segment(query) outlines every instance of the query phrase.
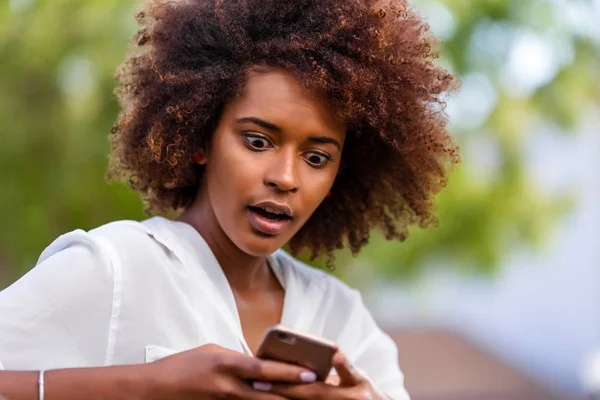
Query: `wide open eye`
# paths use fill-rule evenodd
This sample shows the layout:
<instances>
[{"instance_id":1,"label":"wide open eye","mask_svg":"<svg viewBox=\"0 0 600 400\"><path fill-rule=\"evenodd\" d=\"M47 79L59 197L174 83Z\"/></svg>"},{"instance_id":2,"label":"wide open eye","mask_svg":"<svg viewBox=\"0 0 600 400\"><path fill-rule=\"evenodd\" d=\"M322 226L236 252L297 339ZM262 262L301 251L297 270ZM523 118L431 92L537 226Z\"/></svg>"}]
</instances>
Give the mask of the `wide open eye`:
<instances>
[{"instance_id":1,"label":"wide open eye","mask_svg":"<svg viewBox=\"0 0 600 400\"><path fill-rule=\"evenodd\" d=\"M320 168L324 167L327 163L327 162L331 160L331 157L323 153L312 151L305 153L304 157L305 157L306 161L312 166L316 168Z\"/></svg>"},{"instance_id":2,"label":"wide open eye","mask_svg":"<svg viewBox=\"0 0 600 400\"><path fill-rule=\"evenodd\" d=\"M256 151L260 151L271 147L271 143L270 143L269 139L261 135L253 134L245 134L244 137L246 141L248 147L252 150Z\"/></svg>"}]
</instances>

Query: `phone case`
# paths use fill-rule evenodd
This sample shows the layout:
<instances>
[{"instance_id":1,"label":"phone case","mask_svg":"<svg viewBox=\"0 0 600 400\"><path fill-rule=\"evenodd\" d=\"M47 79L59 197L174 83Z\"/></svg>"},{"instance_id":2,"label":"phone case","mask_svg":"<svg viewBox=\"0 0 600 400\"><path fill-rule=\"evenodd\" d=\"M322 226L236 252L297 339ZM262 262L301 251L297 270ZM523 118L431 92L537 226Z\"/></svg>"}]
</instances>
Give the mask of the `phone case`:
<instances>
[{"instance_id":1,"label":"phone case","mask_svg":"<svg viewBox=\"0 0 600 400\"><path fill-rule=\"evenodd\" d=\"M318 337L293 330L280 325L275 325L268 330L257 352L257 357L263 359L270 359L299 365L314 371L317 375L317 380L324 381L330 372L332 365L332 358L337 350L337 346L334 343Z\"/></svg>"}]
</instances>

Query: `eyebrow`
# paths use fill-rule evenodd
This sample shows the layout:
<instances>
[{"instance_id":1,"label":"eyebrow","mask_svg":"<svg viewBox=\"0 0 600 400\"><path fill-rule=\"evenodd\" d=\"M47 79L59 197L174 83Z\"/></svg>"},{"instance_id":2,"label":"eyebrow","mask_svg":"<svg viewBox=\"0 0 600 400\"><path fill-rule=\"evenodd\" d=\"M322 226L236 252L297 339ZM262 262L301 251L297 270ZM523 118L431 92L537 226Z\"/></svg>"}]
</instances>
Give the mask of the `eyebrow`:
<instances>
[{"instance_id":1,"label":"eyebrow","mask_svg":"<svg viewBox=\"0 0 600 400\"><path fill-rule=\"evenodd\" d=\"M339 142L335 139L329 137L321 136L313 136L308 138L309 141L313 143L328 144L332 144L338 148L338 150L341 150L341 146Z\"/></svg>"},{"instance_id":2,"label":"eyebrow","mask_svg":"<svg viewBox=\"0 0 600 400\"><path fill-rule=\"evenodd\" d=\"M285 132L283 128L277 125L263 120L255 117L244 117L236 120L237 123L253 123L273 132L281 133ZM341 151L341 144L335 139L330 137L324 136L312 136L307 139L312 143L327 144L331 144L335 146Z\"/></svg>"},{"instance_id":3,"label":"eyebrow","mask_svg":"<svg viewBox=\"0 0 600 400\"><path fill-rule=\"evenodd\" d=\"M281 133L283 132L283 128L279 127L280 126L274 124L255 117L245 117L237 119L238 124L239 123L253 123L262 127L268 130L276 132Z\"/></svg>"}]
</instances>

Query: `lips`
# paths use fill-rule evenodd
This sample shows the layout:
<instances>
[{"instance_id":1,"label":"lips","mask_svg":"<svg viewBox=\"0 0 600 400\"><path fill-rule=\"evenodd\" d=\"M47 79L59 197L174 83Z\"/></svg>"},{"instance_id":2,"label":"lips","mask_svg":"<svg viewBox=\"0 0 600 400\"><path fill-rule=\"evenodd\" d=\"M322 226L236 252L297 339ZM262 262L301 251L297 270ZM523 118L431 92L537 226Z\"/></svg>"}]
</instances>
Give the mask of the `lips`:
<instances>
[{"instance_id":1,"label":"lips","mask_svg":"<svg viewBox=\"0 0 600 400\"><path fill-rule=\"evenodd\" d=\"M248 207L250 224L258 231L264 234L272 236L280 233L292 218L292 211L288 206L272 202L262 202Z\"/></svg>"},{"instance_id":2,"label":"lips","mask_svg":"<svg viewBox=\"0 0 600 400\"><path fill-rule=\"evenodd\" d=\"M277 203L272 201L264 201L262 202L256 203L250 206L250 208L261 209L266 211L270 213L287 216L289 218L294 217L291 209L288 205L284 204Z\"/></svg>"}]
</instances>

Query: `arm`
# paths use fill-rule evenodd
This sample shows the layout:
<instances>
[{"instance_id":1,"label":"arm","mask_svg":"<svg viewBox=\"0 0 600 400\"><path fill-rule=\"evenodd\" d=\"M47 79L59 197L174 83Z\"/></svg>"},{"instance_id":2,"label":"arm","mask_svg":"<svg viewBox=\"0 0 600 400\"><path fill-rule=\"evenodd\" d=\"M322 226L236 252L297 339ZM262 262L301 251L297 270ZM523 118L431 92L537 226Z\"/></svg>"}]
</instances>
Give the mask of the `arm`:
<instances>
[{"instance_id":1,"label":"arm","mask_svg":"<svg viewBox=\"0 0 600 400\"><path fill-rule=\"evenodd\" d=\"M346 306L347 313L337 339L341 349L348 356L349 365L353 365L361 374L369 378L373 386L383 393L388 398L396 400L409 400L410 398L404 386L404 376L400 368L398 358L398 350L395 343L386 333L381 330L364 304L360 293L356 290L347 291L343 302Z\"/></svg>"},{"instance_id":2,"label":"arm","mask_svg":"<svg viewBox=\"0 0 600 400\"><path fill-rule=\"evenodd\" d=\"M404 387L404 376L400 368L398 358L398 351L395 343L386 333L381 330L362 301L362 297L357 290L344 291L345 297L338 302L345 304L345 313L339 332L335 337L341 350L345 352L350 364L354 366L372 381L373 386L389 397L395 400L409 400L409 396Z\"/></svg>"},{"instance_id":3,"label":"arm","mask_svg":"<svg viewBox=\"0 0 600 400\"><path fill-rule=\"evenodd\" d=\"M389 398L396 400L409 400L410 398L404 386L404 375L400 369L398 359L398 350L393 340L377 326L370 313L363 304L361 299L355 308L358 310L357 314L362 314L362 318L359 319L360 323L354 326L355 331L362 330L361 339L353 350L352 359L352 363L363 371L366 375L370 377L378 389L382 391Z\"/></svg>"},{"instance_id":4,"label":"arm","mask_svg":"<svg viewBox=\"0 0 600 400\"><path fill-rule=\"evenodd\" d=\"M75 231L59 238L43 252L38 265L10 287L0 292L0 369L15 370L32 370L98 366L105 365L113 301L114 278L112 265L103 248L90 236L82 231Z\"/></svg>"},{"instance_id":5,"label":"arm","mask_svg":"<svg viewBox=\"0 0 600 400\"><path fill-rule=\"evenodd\" d=\"M150 399L152 381L144 377L144 365L132 366L107 367L54 370L45 372L44 376L45 400L69 400L120 399ZM38 388L38 381L39 373L34 371L15 372L11 371L0 371L0 395L9 400L37 400L39 395Z\"/></svg>"},{"instance_id":6,"label":"arm","mask_svg":"<svg viewBox=\"0 0 600 400\"><path fill-rule=\"evenodd\" d=\"M98 400L102 399L133 400L175 400L231 398L253 400L286 400L275 394L261 392L252 388L251 381L271 381L284 382L297 386L301 383L315 382L316 375L301 367L273 361L259 359L214 345L207 345L174 355L152 363L135 365L72 369L52 370L45 373L44 400ZM39 398L38 380L39 372L0 372L0 396L4 396L9 400L35 400Z\"/></svg>"}]
</instances>

